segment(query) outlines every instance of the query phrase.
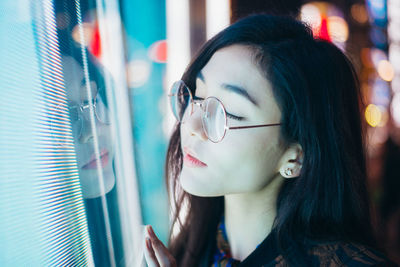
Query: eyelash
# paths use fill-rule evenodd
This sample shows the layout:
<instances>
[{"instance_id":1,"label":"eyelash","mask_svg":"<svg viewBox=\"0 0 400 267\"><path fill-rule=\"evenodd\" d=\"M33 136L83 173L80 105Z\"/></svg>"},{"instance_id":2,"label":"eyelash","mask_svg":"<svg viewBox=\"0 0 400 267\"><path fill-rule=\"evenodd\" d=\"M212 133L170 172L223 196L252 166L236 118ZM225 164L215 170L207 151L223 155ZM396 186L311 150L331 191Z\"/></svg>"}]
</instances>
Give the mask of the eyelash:
<instances>
[{"instance_id":1,"label":"eyelash","mask_svg":"<svg viewBox=\"0 0 400 267\"><path fill-rule=\"evenodd\" d=\"M227 112L226 113L227 118L233 119L236 120L241 121L245 118L243 117L236 116ZM204 98L199 98L201 97L194 96L193 99L196 100L204 100Z\"/></svg>"},{"instance_id":2,"label":"eyelash","mask_svg":"<svg viewBox=\"0 0 400 267\"><path fill-rule=\"evenodd\" d=\"M230 114L230 113L226 113L227 117L235 120L241 121L245 118L242 117L240 117Z\"/></svg>"},{"instance_id":3,"label":"eyelash","mask_svg":"<svg viewBox=\"0 0 400 267\"><path fill-rule=\"evenodd\" d=\"M193 99L196 100L202 100L200 101L204 100L204 98L196 97L198 96L193 96Z\"/></svg>"}]
</instances>

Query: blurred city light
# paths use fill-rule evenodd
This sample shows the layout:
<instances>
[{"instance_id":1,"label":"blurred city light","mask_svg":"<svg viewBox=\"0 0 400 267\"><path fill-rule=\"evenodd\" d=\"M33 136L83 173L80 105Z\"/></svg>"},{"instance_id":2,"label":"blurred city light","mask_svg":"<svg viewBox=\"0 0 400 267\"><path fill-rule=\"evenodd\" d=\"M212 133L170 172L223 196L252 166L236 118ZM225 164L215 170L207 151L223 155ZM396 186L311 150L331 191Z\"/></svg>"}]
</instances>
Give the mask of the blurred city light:
<instances>
[{"instance_id":1,"label":"blurred city light","mask_svg":"<svg viewBox=\"0 0 400 267\"><path fill-rule=\"evenodd\" d=\"M390 106L390 110L392 118L393 118L394 126L400 128L400 29L400 0L387 0L388 24L387 31L389 42L388 46L389 60L392 66L391 81L392 93L393 91L392 101Z\"/></svg>"},{"instance_id":2,"label":"blurred city light","mask_svg":"<svg viewBox=\"0 0 400 267\"><path fill-rule=\"evenodd\" d=\"M385 81L378 77L376 77L370 81L371 83L371 89L372 89L369 101L375 105L379 105L387 108L390 102L390 96L391 96L390 92L390 88L388 82Z\"/></svg>"},{"instance_id":3,"label":"blurred city light","mask_svg":"<svg viewBox=\"0 0 400 267\"><path fill-rule=\"evenodd\" d=\"M158 63L166 63L167 61L167 41L165 40L161 40L152 44L149 48L148 54L150 59Z\"/></svg>"},{"instance_id":4,"label":"blurred city light","mask_svg":"<svg viewBox=\"0 0 400 267\"><path fill-rule=\"evenodd\" d=\"M361 24L367 23L368 21L368 14L366 9L364 5L362 4L353 4L351 8L351 12L352 18L356 21Z\"/></svg>"},{"instance_id":5,"label":"blurred city light","mask_svg":"<svg viewBox=\"0 0 400 267\"><path fill-rule=\"evenodd\" d=\"M394 93L400 92L400 75L398 75L394 77L391 83L392 91Z\"/></svg>"},{"instance_id":6,"label":"blurred city light","mask_svg":"<svg viewBox=\"0 0 400 267\"><path fill-rule=\"evenodd\" d=\"M389 60L391 63L393 67L395 72L398 74L400 74L400 45L395 43L391 43L389 47Z\"/></svg>"},{"instance_id":7,"label":"blurred city light","mask_svg":"<svg viewBox=\"0 0 400 267\"><path fill-rule=\"evenodd\" d=\"M385 22L387 18L386 15L386 0L367 0L367 5L369 9L369 12L371 16L375 23L379 24L380 26L384 26L380 24Z\"/></svg>"},{"instance_id":8,"label":"blurred city light","mask_svg":"<svg viewBox=\"0 0 400 267\"><path fill-rule=\"evenodd\" d=\"M319 10L317 6L311 3L310 4L306 4L302 6L301 11L301 20L305 22L310 25L313 30L313 32L317 30L320 27L322 18Z\"/></svg>"},{"instance_id":9,"label":"blurred city light","mask_svg":"<svg viewBox=\"0 0 400 267\"><path fill-rule=\"evenodd\" d=\"M367 122L370 126L374 127L378 126L382 119L382 113L379 107L373 104L369 104L366 109L365 112L365 117Z\"/></svg>"},{"instance_id":10,"label":"blurred city light","mask_svg":"<svg viewBox=\"0 0 400 267\"><path fill-rule=\"evenodd\" d=\"M328 31L334 40L342 43L346 42L348 38L349 32L348 26L346 22L342 17L336 16L330 16L328 19Z\"/></svg>"},{"instance_id":11,"label":"blurred city light","mask_svg":"<svg viewBox=\"0 0 400 267\"><path fill-rule=\"evenodd\" d=\"M391 111L392 117L396 127L400 127L400 92L396 92L393 96L391 106Z\"/></svg>"},{"instance_id":12,"label":"blurred city light","mask_svg":"<svg viewBox=\"0 0 400 267\"><path fill-rule=\"evenodd\" d=\"M343 14L337 7L332 4L325 2L311 2L302 6L300 16L301 20L307 23L311 28L315 37L332 42L337 46L343 50L345 49L345 43L347 40L349 35L349 31L348 24L344 18Z\"/></svg>"},{"instance_id":13,"label":"blurred city light","mask_svg":"<svg viewBox=\"0 0 400 267\"><path fill-rule=\"evenodd\" d=\"M369 50L371 54L370 55L373 65L374 68L378 68L379 63L384 60L387 60L387 56L385 52L382 50L377 48L373 48Z\"/></svg>"},{"instance_id":14,"label":"blurred city light","mask_svg":"<svg viewBox=\"0 0 400 267\"><path fill-rule=\"evenodd\" d=\"M389 61L385 60L381 60L378 64L378 66L377 70L379 75L382 79L386 81L390 81L393 79L394 75L394 71L392 65Z\"/></svg>"},{"instance_id":15,"label":"blurred city light","mask_svg":"<svg viewBox=\"0 0 400 267\"><path fill-rule=\"evenodd\" d=\"M128 73L127 77L128 79L128 84L130 88L137 88L143 86L148 80L150 76L151 72L151 65L148 61L144 60L137 59L135 60L131 60L128 65Z\"/></svg>"},{"instance_id":16,"label":"blurred city light","mask_svg":"<svg viewBox=\"0 0 400 267\"><path fill-rule=\"evenodd\" d=\"M95 28L94 27L93 23L84 22L81 27L83 28L84 37L85 45L86 46L91 42L94 35ZM79 44L82 44L83 40L81 40L80 35L79 29L79 25L77 25L73 28L72 32L72 36L73 40Z\"/></svg>"}]
</instances>

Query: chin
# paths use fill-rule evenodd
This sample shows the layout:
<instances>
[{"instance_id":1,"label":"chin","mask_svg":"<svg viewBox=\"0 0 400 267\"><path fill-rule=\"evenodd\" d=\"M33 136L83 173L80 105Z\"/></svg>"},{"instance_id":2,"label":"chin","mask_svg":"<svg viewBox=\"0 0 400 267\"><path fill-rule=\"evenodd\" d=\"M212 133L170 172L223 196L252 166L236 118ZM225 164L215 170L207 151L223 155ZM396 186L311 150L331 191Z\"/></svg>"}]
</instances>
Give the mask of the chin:
<instances>
[{"instance_id":1,"label":"chin","mask_svg":"<svg viewBox=\"0 0 400 267\"><path fill-rule=\"evenodd\" d=\"M115 178L114 174L109 172L105 172L103 173L104 177L103 181L104 185L104 191L100 189L100 183L99 178L96 171L96 174L90 174L85 175L84 173L80 174L80 181L82 190L83 198L87 199L96 198L102 196L103 196L112 190L115 185Z\"/></svg>"},{"instance_id":2,"label":"chin","mask_svg":"<svg viewBox=\"0 0 400 267\"><path fill-rule=\"evenodd\" d=\"M200 197L215 197L224 196L225 194L218 189L214 188L213 185L207 184L202 183L202 184L193 183L193 180L188 181L188 179L182 178L179 179L181 187L184 191L192 195Z\"/></svg>"}]
</instances>

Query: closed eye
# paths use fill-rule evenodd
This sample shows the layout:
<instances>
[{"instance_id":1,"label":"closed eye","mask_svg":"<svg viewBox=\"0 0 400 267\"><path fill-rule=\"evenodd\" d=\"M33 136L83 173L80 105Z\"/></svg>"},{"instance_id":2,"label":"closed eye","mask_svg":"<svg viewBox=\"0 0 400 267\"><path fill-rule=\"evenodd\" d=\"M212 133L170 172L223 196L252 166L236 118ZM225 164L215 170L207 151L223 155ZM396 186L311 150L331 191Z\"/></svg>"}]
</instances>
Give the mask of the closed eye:
<instances>
[{"instance_id":1,"label":"closed eye","mask_svg":"<svg viewBox=\"0 0 400 267\"><path fill-rule=\"evenodd\" d=\"M226 113L226 114L228 118L240 121L244 120L244 117L242 117L236 116L227 112Z\"/></svg>"},{"instance_id":2,"label":"closed eye","mask_svg":"<svg viewBox=\"0 0 400 267\"><path fill-rule=\"evenodd\" d=\"M239 121L244 120L244 117L236 116L230 113L226 112L226 114L227 118L237 120ZM203 101L205 99L200 97L195 96L193 96L193 100Z\"/></svg>"},{"instance_id":3,"label":"closed eye","mask_svg":"<svg viewBox=\"0 0 400 267\"><path fill-rule=\"evenodd\" d=\"M193 100L198 100L202 101L205 99L200 97L194 96L193 96Z\"/></svg>"}]
</instances>

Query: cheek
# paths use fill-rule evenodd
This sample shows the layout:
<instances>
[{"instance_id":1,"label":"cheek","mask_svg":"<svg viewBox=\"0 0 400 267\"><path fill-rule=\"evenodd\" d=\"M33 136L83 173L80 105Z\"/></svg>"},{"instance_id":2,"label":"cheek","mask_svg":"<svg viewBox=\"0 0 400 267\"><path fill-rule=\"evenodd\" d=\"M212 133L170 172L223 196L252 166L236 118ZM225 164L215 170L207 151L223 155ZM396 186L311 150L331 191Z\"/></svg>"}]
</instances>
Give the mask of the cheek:
<instances>
[{"instance_id":1,"label":"cheek","mask_svg":"<svg viewBox=\"0 0 400 267\"><path fill-rule=\"evenodd\" d=\"M271 181L276 173L277 166L281 153L278 143L278 133L273 130L254 131L236 130L227 133L222 142L216 144L209 142L203 143L197 147L209 167L202 169L193 169L184 166L181 173L180 180L182 186L186 191L195 195L204 196L219 196L234 193L241 193L255 191L259 190ZM181 141L185 144L185 136L181 135Z\"/></svg>"},{"instance_id":2,"label":"cheek","mask_svg":"<svg viewBox=\"0 0 400 267\"><path fill-rule=\"evenodd\" d=\"M239 141L233 136L225 141L232 141L225 149L221 150L219 154L221 159L215 167L219 167L221 174L225 177L230 177L229 180L232 186L238 189L249 190L256 189L268 184L270 180L277 173L278 163L282 152L278 144L277 135L274 134L250 133L244 139L242 135Z\"/></svg>"}]
</instances>

